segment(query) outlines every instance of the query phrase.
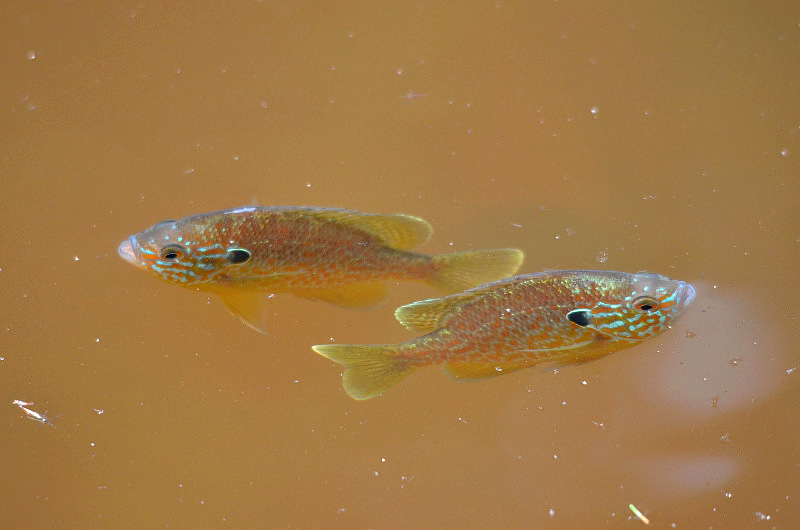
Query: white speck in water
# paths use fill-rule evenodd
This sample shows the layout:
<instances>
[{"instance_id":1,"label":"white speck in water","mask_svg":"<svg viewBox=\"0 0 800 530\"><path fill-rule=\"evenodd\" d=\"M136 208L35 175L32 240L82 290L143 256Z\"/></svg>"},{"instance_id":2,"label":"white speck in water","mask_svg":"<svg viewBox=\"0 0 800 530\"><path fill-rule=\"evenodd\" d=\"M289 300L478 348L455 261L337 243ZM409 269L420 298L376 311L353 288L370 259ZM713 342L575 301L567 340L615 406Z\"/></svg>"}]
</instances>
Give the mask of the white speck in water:
<instances>
[{"instance_id":1,"label":"white speck in water","mask_svg":"<svg viewBox=\"0 0 800 530\"><path fill-rule=\"evenodd\" d=\"M590 109L591 114L596 116L599 112L599 108L596 106L592 106Z\"/></svg>"},{"instance_id":2,"label":"white speck in water","mask_svg":"<svg viewBox=\"0 0 800 530\"><path fill-rule=\"evenodd\" d=\"M608 253L605 251L600 251L596 256L596 260L600 263L605 263L608 259Z\"/></svg>"},{"instance_id":3,"label":"white speck in water","mask_svg":"<svg viewBox=\"0 0 800 530\"><path fill-rule=\"evenodd\" d=\"M724 492L723 490L723 494L728 498L732 498L732 493L730 492Z\"/></svg>"},{"instance_id":4,"label":"white speck in water","mask_svg":"<svg viewBox=\"0 0 800 530\"><path fill-rule=\"evenodd\" d=\"M95 342L98 343L100 342L100 338L97 338L96 337Z\"/></svg>"},{"instance_id":5,"label":"white speck in water","mask_svg":"<svg viewBox=\"0 0 800 530\"><path fill-rule=\"evenodd\" d=\"M401 67L400 67L396 69L396 70L397 75L402 75L404 73L404 69Z\"/></svg>"},{"instance_id":6,"label":"white speck in water","mask_svg":"<svg viewBox=\"0 0 800 530\"><path fill-rule=\"evenodd\" d=\"M789 156L790 152L790 150L785 148L781 151L781 155L785 157Z\"/></svg>"},{"instance_id":7,"label":"white speck in water","mask_svg":"<svg viewBox=\"0 0 800 530\"><path fill-rule=\"evenodd\" d=\"M312 184L310 183L312 182L306 182L305 185L306 188L310 188Z\"/></svg>"},{"instance_id":8,"label":"white speck in water","mask_svg":"<svg viewBox=\"0 0 800 530\"><path fill-rule=\"evenodd\" d=\"M26 56L28 60L35 60L36 58L36 52L32 50L28 50L30 51L27 51Z\"/></svg>"},{"instance_id":9,"label":"white speck in water","mask_svg":"<svg viewBox=\"0 0 800 530\"><path fill-rule=\"evenodd\" d=\"M553 455L554 460L557 460L558 459L558 455L556 454Z\"/></svg>"},{"instance_id":10,"label":"white speck in water","mask_svg":"<svg viewBox=\"0 0 800 530\"><path fill-rule=\"evenodd\" d=\"M766 520L770 520L771 518L771 516L763 513L759 511L758 511L754 513L758 519L763 521Z\"/></svg>"},{"instance_id":11,"label":"white speck in water","mask_svg":"<svg viewBox=\"0 0 800 530\"><path fill-rule=\"evenodd\" d=\"M73 257L74 261L79 261L79 257L77 256L75 256Z\"/></svg>"},{"instance_id":12,"label":"white speck in water","mask_svg":"<svg viewBox=\"0 0 800 530\"><path fill-rule=\"evenodd\" d=\"M554 509L550 508L548 512L551 518L555 516L555 512L556 513Z\"/></svg>"}]
</instances>

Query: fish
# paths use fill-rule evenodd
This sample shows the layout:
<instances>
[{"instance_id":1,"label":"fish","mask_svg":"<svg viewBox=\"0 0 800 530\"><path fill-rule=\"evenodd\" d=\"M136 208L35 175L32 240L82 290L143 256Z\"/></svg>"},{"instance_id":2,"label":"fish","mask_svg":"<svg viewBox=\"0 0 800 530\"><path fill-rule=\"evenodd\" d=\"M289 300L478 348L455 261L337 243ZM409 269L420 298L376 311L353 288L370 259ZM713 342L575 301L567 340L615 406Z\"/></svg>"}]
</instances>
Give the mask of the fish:
<instances>
[{"instance_id":1,"label":"fish","mask_svg":"<svg viewBox=\"0 0 800 530\"><path fill-rule=\"evenodd\" d=\"M441 364L445 373L452 379L459 382L483 380L537 365L561 366L587 362L650 339L667 330L694 300L695 291L691 284L648 272L631 273L612 271L569 270L529 273L497 281L448 296L420 301L399 307L395 313L397 320L409 330L426 334L399 344L366 345L336 344L316 345L312 347L317 353L343 366L343 387L347 394L357 400L369 399L379 395L418 368Z\"/></svg>"},{"instance_id":2,"label":"fish","mask_svg":"<svg viewBox=\"0 0 800 530\"><path fill-rule=\"evenodd\" d=\"M118 248L119 255L128 262L171 284L216 294L231 312L257 331L266 333L266 310L268 297L275 293L290 293L304 298L322 300L345 308L370 309L382 303L389 295L387 281L408 280L427 282L447 295L515 274L524 259L523 251L510 248L472 251L432 256L409 250L427 242L432 232L432 226L420 218L403 214L376 214L336 208L251 206L195 215L179 220L163 221L123 241Z\"/></svg>"}]
</instances>

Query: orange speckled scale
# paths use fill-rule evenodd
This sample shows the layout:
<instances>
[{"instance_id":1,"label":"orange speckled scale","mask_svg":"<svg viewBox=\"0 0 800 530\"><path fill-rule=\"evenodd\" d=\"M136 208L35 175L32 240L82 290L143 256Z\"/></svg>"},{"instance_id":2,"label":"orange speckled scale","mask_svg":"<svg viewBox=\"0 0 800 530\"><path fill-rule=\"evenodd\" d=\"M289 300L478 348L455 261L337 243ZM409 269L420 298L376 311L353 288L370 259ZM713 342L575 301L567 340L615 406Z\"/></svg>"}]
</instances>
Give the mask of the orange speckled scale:
<instances>
[{"instance_id":1,"label":"orange speckled scale","mask_svg":"<svg viewBox=\"0 0 800 530\"><path fill-rule=\"evenodd\" d=\"M459 381L483 379L541 363L565 364L588 361L636 344L664 332L693 300L695 295L692 285L651 273L630 273L607 271L555 271L524 275L502 280L439 299L426 300L398 308L397 319L409 329L427 334L401 344L375 346L329 345L314 346L315 351L344 365L344 387L353 398L366 399L375 396L418 367L441 363L447 374Z\"/></svg>"}]
</instances>

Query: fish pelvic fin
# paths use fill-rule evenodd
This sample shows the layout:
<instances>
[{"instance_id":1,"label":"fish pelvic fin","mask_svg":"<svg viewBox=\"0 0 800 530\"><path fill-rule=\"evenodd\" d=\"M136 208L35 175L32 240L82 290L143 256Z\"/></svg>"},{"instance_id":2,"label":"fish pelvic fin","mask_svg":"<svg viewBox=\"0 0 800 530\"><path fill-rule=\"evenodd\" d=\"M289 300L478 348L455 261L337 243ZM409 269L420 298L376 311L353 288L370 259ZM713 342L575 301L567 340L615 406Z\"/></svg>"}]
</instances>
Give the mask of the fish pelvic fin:
<instances>
[{"instance_id":1,"label":"fish pelvic fin","mask_svg":"<svg viewBox=\"0 0 800 530\"><path fill-rule=\"evenodd\" d=\"M349 396L357 400L366 400L377 396L416 369L397 357L398 345L340 345L316 345L311 348L319 354L344 366L343 379L343 387Z\"/></svg>"},{"instance_id":2,"label":"fish pelvic fin","mask_svg":"<svg viewBox=\"0 0 800 530\"><path fill-rule=\"evenodd\" d=\"M455 293L514 275L522 264L525 255L520 249L502 249L482 250L441 255L433 257L439 271L429 282L447 294Z\"/></svg>"},{"instance_id":3,"label":"fish pelvic fin","mask_svg":"<svg viewBox=\"0 0 800 530\"><path fill-rule=\"evenodd\" d=\"M264 334L268 334L265 329L266 319L267 300L270 296L263 293L253 293L245 291L231 290L225 291L217 292L227 309L246 324L257 331Z\"/></svg>"}]
</instances>

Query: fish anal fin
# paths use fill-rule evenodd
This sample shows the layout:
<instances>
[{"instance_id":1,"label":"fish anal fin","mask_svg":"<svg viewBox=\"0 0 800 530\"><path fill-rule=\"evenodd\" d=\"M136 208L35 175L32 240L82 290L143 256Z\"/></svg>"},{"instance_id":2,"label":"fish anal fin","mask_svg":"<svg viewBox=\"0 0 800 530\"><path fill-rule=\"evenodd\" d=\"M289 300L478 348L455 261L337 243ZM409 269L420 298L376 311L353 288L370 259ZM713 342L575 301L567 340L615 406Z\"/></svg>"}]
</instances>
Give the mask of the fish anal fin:
<instances>
[{"instance_id":1,"label":"fish anal fin","mask_svg":"<svg viewBox=\"0 0 800 530\"><path fill-rule=\"evenodd\" d=\"M295 289L290 292L302 297L324 301L342 307L352 309L371 309L384 302L388 298L389 289L386 284L376 281L368 281L327 288L319 288Z\"/></svg>"},{"instance_id":2,"label":"fish anal fin","mask_svg":"<svg viewBox=\"0 0 800 530\"><path fill-rule=\"evenodd\" d=\"M459 382L468 382L484 380L532 366L532 363L527 362L507 363L486 363L464 362L451 362L443 365L444 372L453 380Z\"/></svg>"},{"instance_id":3,"label":"fish anal fin","mask_svg":"<svg viewBox=\"0 0 800 530\"><path fill-rule=\"evenodd\" d=\"M366 232L382 241L385 245L396 249L407 250L418 246L426 242L431 237L432 227L428 222L420 218L403 214L371 214L348 210L318 210L307 213L320 218L338 222L344 225Z\"/></svg>"},{"instance_id":4,"label":"fish anal fin","mask_svg":"<svg viewBox=\"0 0 800 530\"><path fill-rule=\"evenodd\" d=\"M268 302L269 294L234 290L230 290L217 293L228 310L246 324L257 331L264 334L268 334L265 329L266 319L266 309Z\"/></svg>"}]
</instances>

